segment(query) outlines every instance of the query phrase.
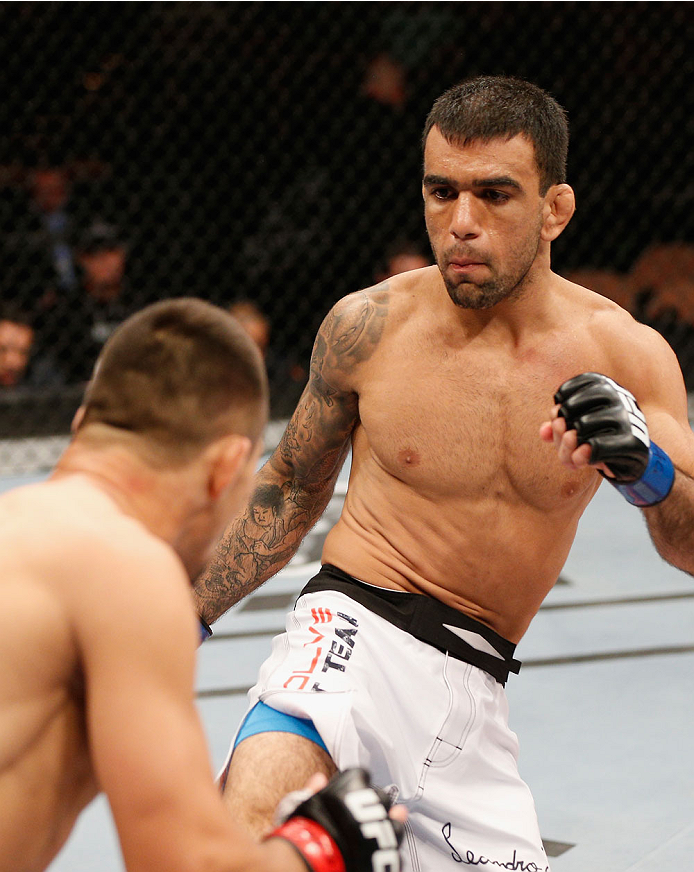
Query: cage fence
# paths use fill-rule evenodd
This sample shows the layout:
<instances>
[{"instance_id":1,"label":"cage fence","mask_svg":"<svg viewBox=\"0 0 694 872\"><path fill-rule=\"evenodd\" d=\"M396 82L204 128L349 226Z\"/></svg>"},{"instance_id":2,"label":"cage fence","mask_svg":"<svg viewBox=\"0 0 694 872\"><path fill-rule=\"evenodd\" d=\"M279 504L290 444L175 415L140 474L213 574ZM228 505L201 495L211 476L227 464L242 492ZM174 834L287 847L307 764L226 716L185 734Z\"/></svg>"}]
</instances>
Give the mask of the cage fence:
<instances>
[{"instance_id":1,"label":"cage fence","mask_svg":"<svg viewBox=\"0 0 694 872\"><path fill-rule=\"evenodd\" d=\"M688 387L694 389L694 95L694 11L689 3L267 2L154 2L146 3L0 3L0 252L2 259L0 322L12 322L31 347L0 384L0 464L17 470L52 463L56 437L65 435L101 345L124 317L153 300L192 294L235 309L241 319L256 320L270 376L273 418L288 417L305 383L313 336L334 301L387 275L398 256L430 261L422 214L420 135L429 106L444 89L466 77L483 73L526 77L550 91L568 110L571 129L569 178L579 202L575 218L553 249L554 268L620 303L666 336L679 356Z\"/></svg>"}]
</instances>

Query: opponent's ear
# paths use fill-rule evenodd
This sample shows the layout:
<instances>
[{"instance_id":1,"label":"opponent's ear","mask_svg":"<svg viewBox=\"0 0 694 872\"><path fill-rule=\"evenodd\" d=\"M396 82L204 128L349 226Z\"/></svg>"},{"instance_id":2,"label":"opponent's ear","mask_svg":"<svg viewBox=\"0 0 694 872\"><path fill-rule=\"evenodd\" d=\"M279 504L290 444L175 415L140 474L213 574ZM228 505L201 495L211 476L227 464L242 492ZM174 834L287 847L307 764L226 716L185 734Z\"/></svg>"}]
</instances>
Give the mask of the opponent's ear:
<instances>
[{"instance_id":1,"label":"opponent's ear","mask_svg":"<svg viewBox=\"0 0 694 872\"><path fill-rule=\"evenodd\" d=\"M73 418L71 425L71 432L74 436L77 432L82 423L86 411L84 406L80 406L77 410Z\"/></svg>"},{"instance_id":2,"label":"opponent's ear","mask_svg":"<svg viewBox=\"0 0 694 872\"><path fill-rule=\"evenodd\" d=\"M546 241L551 242L559 236L569 222L575 211L575 198L573 190L568 184L552 185L546 195L543 210L543 223L541 233L541 238Z\"/></svg>"},{"instance_id":3,"label":"opponent's ear","mask_svg":"<svg viewBox=\"0 0 694 872\"><path fill-rule=\"evenodd\" d=\"M228 486L233 486L245 472L250 458L253 446L250 438L237 434L232 434L216 441L211 447L211 462L209 472L208 488L209 496L216 501Z\"/></svg>"}]
</instances>

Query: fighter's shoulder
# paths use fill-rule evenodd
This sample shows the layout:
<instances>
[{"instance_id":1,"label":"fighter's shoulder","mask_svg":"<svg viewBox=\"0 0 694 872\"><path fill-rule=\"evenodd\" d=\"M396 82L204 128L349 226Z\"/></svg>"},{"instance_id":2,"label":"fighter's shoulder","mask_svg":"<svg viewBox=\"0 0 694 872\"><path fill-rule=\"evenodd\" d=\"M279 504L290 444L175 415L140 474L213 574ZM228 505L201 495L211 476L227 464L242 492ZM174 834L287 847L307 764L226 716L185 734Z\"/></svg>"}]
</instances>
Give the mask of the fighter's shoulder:
<instances>
[{"instance_id":1,"label":"fighter's shoulder","mask_svg":"<svg viewBox=\"0 0 694 872\"><path fill-rule=\"evenodd\" d=\"M349 333L357 327L368 325L382 329L387 322L398 321L419 304L425 284L432 282L437 274L437 267L428 267L393 276L375 285L354 292L338 300L328 314L323 324L334 333Z\"/></svg>"},{"instance_id":2,"label":"fighter's shoulder","mask_svg":"<svg viewBox=\"0 0 694 872\"><path fill-rule=\"evenodd\" d=\"M674 353L664 337L651 327L635 319L632 314L613 301L591 291L585 291L591 295L592 303L589 319L590 331L601 338L618 354L626 353L643 355L646 359L654 356L658 359L674 359Z\"/></svg>"},{"instance_id":3,"label":"fighter's shoulder","mask_svg":"<svg viewBox=\"0 0 694 872\"><path fill-rule=\"evenodd\" d=\"M372 287L362 289L344 296L333 305L323 323L321 330L326 336L336 339L352 334L366 325L386 318L391 300L391 295L386 283Z\"/></svg>"},{"instance_id":4,"label":"fighter's shoulder","mask_svg":"<svg viewBox=\"0 0 694 872\"><path fill-rule=\"evenodd\" d=\"M84 504L71 507L62 518L56 518L49 528L55 551L61 554L58 576L73 591L82 585L83 595L89 587L89 598L104 597L114 607L119 602L125 602L134 595L146 597L149 591L154 592L170 579L184 580L186 576L180 561L171 547L152 533L139 521L112 507L103 512L101 504L85 500Z\"/></svg>"},{"instance_id":5,"label":"fighter's shoulder","mask_svg":"<svg viewBox=\"0 0 694 872\"><path fill-rule=\"evenodd\" d=\"M193 614L190 584L181 562L169 545L126 517L97 529L91 529L88 543L77 564L73 563L74 576L66 589L67 616L82 652L117 651L127 639L129 644L148 647L149 654L158 649L159 641L170 634L181 639L192 638Z\"/></svg>"},{"instance_id":6,"label":"fighter's shoulder","mask_svg":"<svg viewBox=\"0 0 694 872\"><path fill-rule=\"evenodd\" d=\"M645 351L648 347L663 347L664 340L655 330L639 322L622 306L605 296L581 285L562 279L562 291L565 297L565 313L573 323L585 322L592 335L601 341L607 340L618 344L622 341L631 345L643 346Z\"/></svg>"},{"instance_id":7,"label":"fighter's shoulder","mask_svg":"<svg viewBox=\"0 0 694 872\"><path fill-rule=\"evenodd\" d=\"M636 320L629 312L613 301L584 287L573 284L569 291L578 302L576 323L580 323L579 310L583 313L587 333L607 359L605 369L609 368L614 378L637 393L637 386L642 392L645 386L667 380L681 382L681 376L677 357L668 342L653 328Z\"/></svg>"}]
</instances>

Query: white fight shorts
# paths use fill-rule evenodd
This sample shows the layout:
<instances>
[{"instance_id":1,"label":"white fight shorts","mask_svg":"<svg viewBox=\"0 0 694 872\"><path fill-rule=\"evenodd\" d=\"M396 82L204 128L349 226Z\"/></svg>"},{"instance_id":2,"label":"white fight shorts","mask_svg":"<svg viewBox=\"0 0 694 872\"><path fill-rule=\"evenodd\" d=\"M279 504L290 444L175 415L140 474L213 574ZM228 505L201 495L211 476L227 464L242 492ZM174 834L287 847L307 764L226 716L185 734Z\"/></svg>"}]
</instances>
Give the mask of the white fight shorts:
<instances>
[{"instance_id":1,"label":"white fight shorts","mask_svg":"<svg viewBox=\"0 0 694 872\"><path fill-rule=\"evenodd\" d=\"M339 769L360 765L370 771L373 781L410 811L403 851L406 872L443 872L468 866L533 872L547 872L549 866L541 840L533 799L517 768L518 741L507 722L508 706L502 680L461 658L461 649L475 648L484 663L502 659L495 647L503 649L502 673L520 666L510 658L515 647L482 625L448 607L420 595L388 591L354 580L334 567L324 567L303 593L286 620L286 632L273 640L272 653L260 669L258 682L249 692L250 710L259 702L314 726ZM443 620L442 628L427 631L437 644L426 643L401 626L419 623L403 616L419 614L425 600L434 604L434 617ZM449 635L462 640L454 656L439 640ZM378 603L376 612L363 602ZM398 625L380 615L389 613Z\"/></svg>"}]
</instances>

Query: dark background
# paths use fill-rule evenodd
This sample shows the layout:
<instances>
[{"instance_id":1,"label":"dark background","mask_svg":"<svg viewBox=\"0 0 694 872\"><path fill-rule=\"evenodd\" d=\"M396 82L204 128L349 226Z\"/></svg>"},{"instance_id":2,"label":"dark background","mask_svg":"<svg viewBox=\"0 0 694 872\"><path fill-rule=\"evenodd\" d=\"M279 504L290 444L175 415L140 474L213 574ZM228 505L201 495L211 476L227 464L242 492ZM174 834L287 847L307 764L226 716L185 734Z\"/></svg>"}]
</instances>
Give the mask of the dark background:
<instances>
[{"instance_id":1,"label":"dark background","mask_svg":"<svg viewBox=\"0 0 694 872\"><path fill-rule=\"evenodd\" d=\"M554 246L554 269L565 274L590 268L628 276L644 252L657 243L694 243L694 92L694 7L688 3L303 2L295 3L56 3L0 3L0 169L3 271L0 298L35 302L49 291L58 295L50 268L29 241L28 181L35 166L59 166L69 173L75 229L97 219L114 225L127 246L127 285L132 306L170 295L198 295L223 305L244 297L255 300L271 320L275 414L284 415L299 389L315 330L333 302L345 293L374 283L390 245L405 240L426 248L420 198L420 130L432 102L445 88L472 74L509 74L528 78L551 92L568 110L571 128L569 179L576 191L578 207L573 222ZM42 314L41 339L61 361L68 359L81 339L65 330L61 306ZM637 315L645 319L653 288L629 287ZM377 57L398 80L394 97L383 83L373 64ZM41 432L64 429L65 414L53 423L41 413ZM691 337L680 322L681 354L685 360Z\"/></svg>"}]
</instances>

